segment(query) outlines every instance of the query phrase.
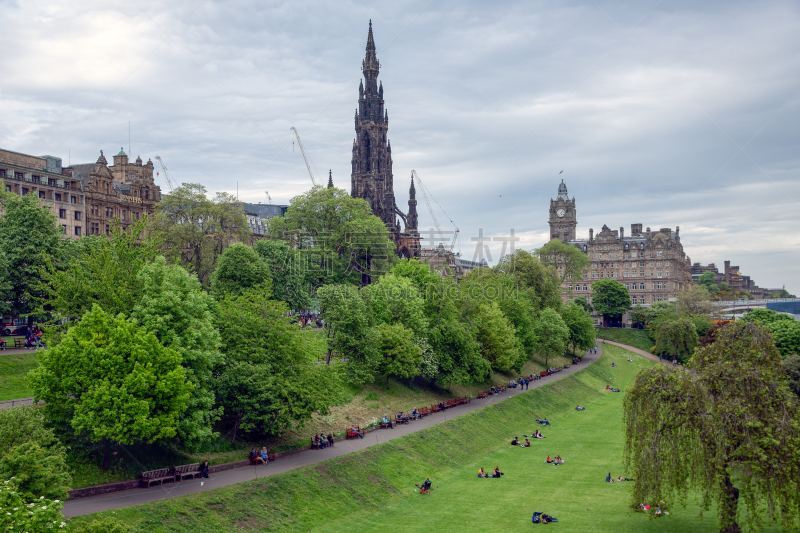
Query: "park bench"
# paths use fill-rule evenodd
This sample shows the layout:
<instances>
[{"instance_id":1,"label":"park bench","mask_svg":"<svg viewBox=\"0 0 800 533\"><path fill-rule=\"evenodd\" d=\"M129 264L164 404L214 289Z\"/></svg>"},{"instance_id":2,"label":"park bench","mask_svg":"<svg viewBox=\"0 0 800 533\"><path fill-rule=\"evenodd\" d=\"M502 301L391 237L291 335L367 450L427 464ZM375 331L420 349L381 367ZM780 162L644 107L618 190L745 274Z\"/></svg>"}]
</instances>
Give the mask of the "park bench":
<instances>
[{"instance_id":1,"label":"park bench","mask_svg":"<svg viewBox=\"0 0 800 533\"><path fill-rule=\"evenodd\" d=\"M429 408L425 407L422 407L419 411L420 415L424 417L425 416L426 416L430 413Z\"/></svg>"},{"instance_id":2,"label":"park bench","mask_svg":"<svg viewBox=\"0 0 800 533\"><path fill-rule=\"evenodd\" d=\"M310 449L320 449L319 442L314 440L312 437L310 440Z\"/></svg>"},{"instance_id":3,"label":"park bench","mask_svg":"<svg viewBox=\"0 0 800 533\"><path fill-rule=\"evenodd\" d=\"M389 422L381 422L380 424L380 428L383 429L388 428L392 428L394 427L390 425Z\"/></svg>"},{"instance_id":4,"label":"park bench","mask_svg":"<svg viewBox=\"0 0 800 533\"><path fill-rule=\"evenodd\" d=\"M396 415L395 419L395 423L398 424L404 424L409 422L410 418L409 416L403 415L402 416L398 418Z\"/></svg>"},{"instance_id":5,"label":"park bench","mask_svg":"<svg viewBox=\"0 0 800 533\"><path fill-rule=\"evenodd\" d=\"M546 377L548 375L546 371L542 371L540 374L541 377Z\"/></svg>"},{"instance_id":6,"label":"park bench","mask_svg":"<svg viewBox=\"0 0 800 533\"><path fill-rule=\"evenodd\" d=\"M451 400L447 400L446 404L446 408L451 408L457 405L457 401L453 399L449 399Z\"/></svg>"},{"instance_id":7,"label":"park bench","mask_svg":"<svg viewBox=\"0 0 800 533\"><path fill-rule=\"evenodd\" d=\"M174 472L176 482L177 481L182 481L184 477L191 476L192 480L196 476L201 476L200 463L194 463L186 465L176 466Z\"/></svg>"},{"instance_id":8,"label":"park bench","mask_svg":"<svg viewBox=\"0 0 800 533\"><path fill-rule=\"evenodd\" d=\"M440 411L439 405L437 404L432 404L430 409L431 413L435 413Z\"/></svg>"},{"instance_id":9,"label":"park bench","mask_svg":"<svg viewBox=\"0 0 800 533\"><path fill-rule=\"evenodd\" d=\"M25 346L25 340L18 338L16 338L14 347L17 348L24 348Z\"/></svg>"},{"instance_id":10,"label":"park bench","mask_svg":"<svg viewBox=\"0 0 800 533\"><path fill-rule=\"evenodd\" d=\"M479 391L478 396L479 399L483 399L486 398L487 394L485 391Z\"/></svg>"},{"instance_id":11,"label":"park bench","mask_svg":"<svg viewBox=\"0 0 800 533\"><path fill-rule=\"evenodd\" d=\"M463 396L461 399L461 403L463 404L467 404L470 403L472 398L468 396Z\"/></svg>"},{"instance_id":12,"label":"park bench","mask_svg":"<svg viewBox=\"0 0 800 533\"><path fill-rule=\"evenodd\" d=\"M504 392L508 389L506 388L508 387L500 385L502 386L499 387L500 392Z\"/></svg>"},{"instance_id":13,"label":"park bench","mask_svg":"<svg viewBox=\"0 0 800 533\"><path fill-rule=\"evenodd\" d=\"M346 432L346 439L353 439L358 438L358 435L352 428L348 428ZM355 426L355 429L363 435L363 431L361 430L360 426Z\"/></svg>"},{"instance_id":14,"label":"park bench","mask_svg":"<svg viewBox=\"0 0 800 533\"><path fill-rule=\"evenodd\" d=\"M170 473L168 468L164 468L155 470L143 472L141 474L141 483L146 484L149 489L151 483L159 482L159 484L163 484L163 481L174 481L175 477L174 473Z\"/></svg>"}]
</instances>

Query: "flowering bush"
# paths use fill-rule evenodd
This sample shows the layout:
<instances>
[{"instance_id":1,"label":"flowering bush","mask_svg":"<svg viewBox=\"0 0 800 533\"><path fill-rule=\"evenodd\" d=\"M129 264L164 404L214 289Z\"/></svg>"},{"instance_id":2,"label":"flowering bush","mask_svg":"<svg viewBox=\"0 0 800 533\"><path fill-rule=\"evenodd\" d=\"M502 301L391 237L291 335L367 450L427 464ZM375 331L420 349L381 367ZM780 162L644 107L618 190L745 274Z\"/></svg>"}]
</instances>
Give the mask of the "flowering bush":
<instances>
[{"instance_id":1,"label":"flowering bush","mask_svg":"<svg viewBox=\"0 0 800 533\"><path fill-rule=\"evenodd\" d=\"M37 500L26 502L17 490L15 478L0 483L0 531L9 532L18 532L37 533L57 530L65 527L66 525L61 514L62 503L58 500L49 500L42 496Z\"/></svg>"}]
</instances>

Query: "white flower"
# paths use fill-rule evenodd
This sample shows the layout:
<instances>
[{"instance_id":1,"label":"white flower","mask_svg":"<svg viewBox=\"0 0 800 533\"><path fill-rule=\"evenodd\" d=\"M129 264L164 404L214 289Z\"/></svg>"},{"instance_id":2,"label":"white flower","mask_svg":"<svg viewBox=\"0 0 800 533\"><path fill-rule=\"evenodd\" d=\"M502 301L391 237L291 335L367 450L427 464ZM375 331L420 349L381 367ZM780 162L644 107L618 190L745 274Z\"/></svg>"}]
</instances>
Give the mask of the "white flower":
<instances>
[{"instance_id":1,"label":"white flower","mask_svg":"<svg viewBox=\"0 0 800 533\"><path fill-rule=\"evenodd\" d=\"M60 500L56 499L55 501L54 499L54 503L60 503Z\"/></svg>"},{"instance_id":2,"label":"white flower","mask_svg":"<svg viewBox=\"0 0 800 533\"><path fill-rule=\"evenodd\" d=\"M40 500L45 498L44 497L44 496L40 496Z\"/></svg>"}]
</instances>

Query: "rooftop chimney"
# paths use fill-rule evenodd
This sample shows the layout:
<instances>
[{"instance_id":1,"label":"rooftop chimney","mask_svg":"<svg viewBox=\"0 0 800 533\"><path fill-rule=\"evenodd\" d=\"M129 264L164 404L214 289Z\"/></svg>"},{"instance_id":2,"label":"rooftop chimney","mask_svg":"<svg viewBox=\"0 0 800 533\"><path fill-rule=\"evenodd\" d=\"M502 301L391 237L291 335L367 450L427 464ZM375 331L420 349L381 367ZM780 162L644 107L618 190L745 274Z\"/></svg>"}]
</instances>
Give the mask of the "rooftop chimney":
<instances>
[{"instance_id":1,"label":"rooftop chimney","mask_svg":"<svg viewBox=\"0 0 800 533\"><path fill-rule=\"evenodd\" d=\"M619 234L620 240L621 242L624 238L624 227L620 227Z\"/></svg>"},{"instance_id":2,"label":"rooftop chimney","mask_svg":"<svg viewBox=\"0 0 800 533\"><path fill-rule=\"evenodd\" d=\"M589 230L589 240L592 241L593 239L593 230L591 227Z\"/></svg>"}]
</instances>

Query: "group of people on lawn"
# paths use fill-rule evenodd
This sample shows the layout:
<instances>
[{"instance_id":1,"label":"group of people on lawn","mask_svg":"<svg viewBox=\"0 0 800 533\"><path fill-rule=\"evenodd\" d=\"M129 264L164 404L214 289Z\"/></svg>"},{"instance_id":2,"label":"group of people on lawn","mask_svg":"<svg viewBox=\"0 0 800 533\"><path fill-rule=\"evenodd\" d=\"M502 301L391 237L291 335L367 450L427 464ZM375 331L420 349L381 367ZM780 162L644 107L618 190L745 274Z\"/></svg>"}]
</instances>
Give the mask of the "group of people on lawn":
<instances>
[{"instance_id":1,"label":"group of people on lawn","mask_svg":"<svg viewBox=\"0 0 800 533\"><path fill-rule=\"evenodd\" d=\"M499 471L499 467L496 466L493 472L494 473L489 474L485 472L484 468L481 467L479 470L478 475L479 478L500 478L504 473Z\"/></svg>"}]
</instances>

